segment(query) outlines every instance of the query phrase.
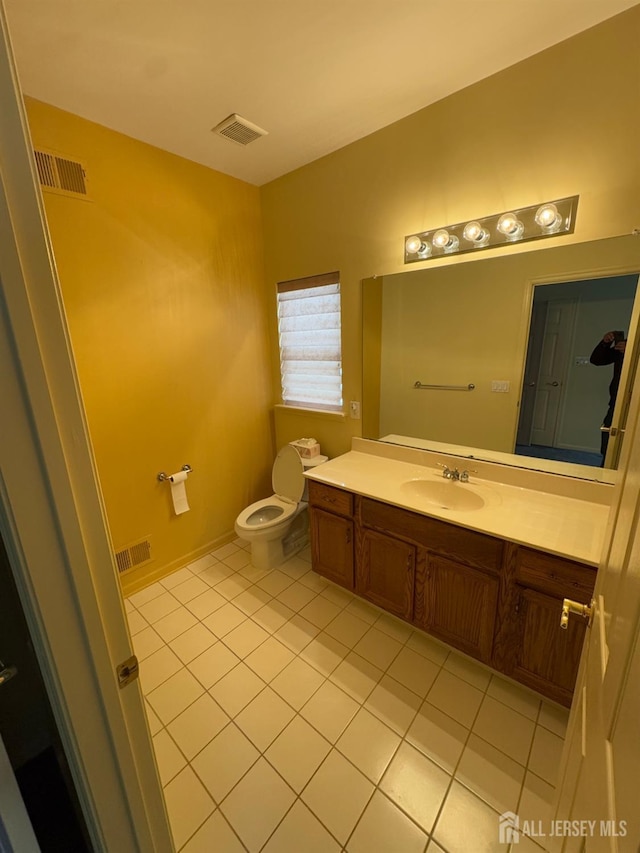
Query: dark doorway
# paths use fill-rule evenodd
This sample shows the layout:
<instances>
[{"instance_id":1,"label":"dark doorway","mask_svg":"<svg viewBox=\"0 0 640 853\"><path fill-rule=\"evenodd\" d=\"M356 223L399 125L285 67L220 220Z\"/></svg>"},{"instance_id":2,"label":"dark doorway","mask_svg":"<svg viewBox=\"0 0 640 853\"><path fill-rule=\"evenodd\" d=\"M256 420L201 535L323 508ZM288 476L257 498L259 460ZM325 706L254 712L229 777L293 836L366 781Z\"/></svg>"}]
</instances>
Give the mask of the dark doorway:
<instances>
[{"instance_id":1,"label":"dark doorway","mask_svg":"<svg viewBox=\"0 0 640 853\"><path fill-rule=\"evenodd\" d=\"M71 776L30 636L29 631L4 544L0 538L0 658L7 669L15 670L15 674L0 685L0 733L39 845L42 853L84 853L92 850Z\"/></svg>"}]
</instances>

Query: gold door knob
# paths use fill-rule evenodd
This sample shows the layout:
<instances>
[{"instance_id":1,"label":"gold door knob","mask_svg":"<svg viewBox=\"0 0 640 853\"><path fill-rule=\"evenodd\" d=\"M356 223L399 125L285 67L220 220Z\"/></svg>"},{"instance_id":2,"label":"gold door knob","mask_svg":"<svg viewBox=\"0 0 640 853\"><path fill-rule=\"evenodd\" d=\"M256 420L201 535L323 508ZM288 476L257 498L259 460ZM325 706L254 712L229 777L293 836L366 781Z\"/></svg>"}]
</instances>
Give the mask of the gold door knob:
<instances>
[{"instance_id":1,"label":"gold door knob","mask_svg":"<svg viewBox=\"0 0 640 853\"><path fill-rule=\"evenodd\" d=\"M580 615L583 619L590 621L593 609L593 601L588 605L565 598L563 601L561 618L560 623L560 628L566 630L568 627L568 623L570 614Z\"/></svg>"}]
</instances>

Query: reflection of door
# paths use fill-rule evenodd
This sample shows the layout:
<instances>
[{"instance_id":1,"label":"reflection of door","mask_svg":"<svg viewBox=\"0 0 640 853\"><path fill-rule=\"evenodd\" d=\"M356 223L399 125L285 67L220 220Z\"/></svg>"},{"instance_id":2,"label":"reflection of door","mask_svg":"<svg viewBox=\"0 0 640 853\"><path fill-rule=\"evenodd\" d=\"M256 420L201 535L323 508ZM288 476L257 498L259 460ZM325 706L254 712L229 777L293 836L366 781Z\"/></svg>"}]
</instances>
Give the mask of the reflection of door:
<instances>
[{"instance_id":1,"label":"reflection of door","mask_svg":"<svg viewBox=\"0 0 640 853\"><path fill-rule=\"evenodd\" d=\"M532 311L523 385L520 403L520 411L516 443L525 446L531 445L531 439L539 368L544 337L547 308L547 302L539 302L533 301Z\"/></svg>"},{"instance_id":2,"label":"reflection of door","mask_svg":"<svg viewBox=\"0 0 640 853\"><path fill-rule=\"evenodd\" d=\"M541 351L538 375L535 388L535 397L531 435L531 443L550 447L554 446L563 390L564 378L566 371L566 362L569 353L575 313L575 302L564 301L549 301L547 309Z\"/></svg>"},{"instance_id":3,"label":"reflection of door","mask_svg":"<svg viewBox=\"0 0 640 853\"><path fill-rule=\"evenodd\" d=\"M637 485L640 474L640 450L638 416L640 388L635 380L636 401L627 421L629 440L626 444L629 459L622 458L622 481L615 496L615 524L609 526L610 536L599 572L594 593L594 610L578 680L559 781L557 819L596 821L594 834L583 838L567 838L557 847L566 853L585 849L588 853L621 853L640 849L640 812L637 806L637 782L640 769L640 739L637 734L640 709L640 498ZM626 821L623 827L614 821Z\"/></svg>"},{"instance_id":4,"label":"reflection of door","mask_svg":"<svg viewBox=\"0 0 640 853\"><path fill-rule=\"evenodd\" d=\"M600 444L599 429L605 409L612 368L595 369L590 363L590 355L596 343L608 329L629 329L628 344L618 397L619 410L614 415L614 429L624 425L625 418L624 403L628 403L628 387L636 354L635 333L640 317L640 300L635 299L638 277L636 273L618 276L535 285L525 367L521 393L517 440L521 452L533 444L537 445L535 452L541 452L549 458L580 461L574 454L588 454L592 464L600 464L599 454ZM560 333L560 339L556 340L552 321L543 352L547 307L550 311L562 304L574 304L573 315L568 334ZM605 467L616 467L620 436L613 435ZM564 365L548 366L563 348L565 352ZM539 371L562 375L540 376ZM549 321L562 319L557 315ZM570 308L558 309L570 313ZM555 429L550 428L555 417ZM553 405L555 396L559 406Z\"/></svg>"}]
</instances>

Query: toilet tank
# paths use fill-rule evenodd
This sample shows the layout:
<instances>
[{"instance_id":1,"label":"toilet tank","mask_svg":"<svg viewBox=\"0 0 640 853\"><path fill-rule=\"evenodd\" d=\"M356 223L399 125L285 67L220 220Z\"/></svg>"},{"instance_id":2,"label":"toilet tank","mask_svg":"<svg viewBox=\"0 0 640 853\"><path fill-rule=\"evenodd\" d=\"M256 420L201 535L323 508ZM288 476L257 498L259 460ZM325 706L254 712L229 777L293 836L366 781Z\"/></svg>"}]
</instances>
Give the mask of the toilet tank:
<instances>
[{"instance_id":1,"label":"toilet tank","mask_svg":"<svg viewBox=\"0 0 640 853\"><path fill-rule=\"evenodd\" d=\"M306 470L328 461L328 456L322 455L318 455L310 458L302 458L303 468ZM302 497L302 502L308 502L309 498L308 493L309 489L308 480L305 479L304 489Z\"/></svg>"}]
</instances>

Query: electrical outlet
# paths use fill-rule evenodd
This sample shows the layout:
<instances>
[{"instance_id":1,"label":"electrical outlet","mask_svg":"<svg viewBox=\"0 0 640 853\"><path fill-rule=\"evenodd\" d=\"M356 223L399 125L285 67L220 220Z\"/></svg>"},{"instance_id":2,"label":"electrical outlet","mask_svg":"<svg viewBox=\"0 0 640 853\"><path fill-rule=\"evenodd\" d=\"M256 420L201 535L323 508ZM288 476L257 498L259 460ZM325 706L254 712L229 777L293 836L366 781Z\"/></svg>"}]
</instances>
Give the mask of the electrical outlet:
<instances>
[{"instance_id":1,"label":"electrical outlet","mask_svg":"<svg viewBox=\"0 0 640 853\"><path fill-rule=\"evenodd\" d=\"M492 392L506 393L510 391L510 381L506 380L492 380L491 387Z\"/></svg>"},{"instance_id":2,"label":"electrical outlet","mask_svg":"<svg viewBox=\"0 0 640 853\"><path fill-rule=\"evenodd\" d=\"M360 411L360 401L351 401L349 404L349 411L351 419L360 419L361 416Z\"/></svg>"}]
</instances>

